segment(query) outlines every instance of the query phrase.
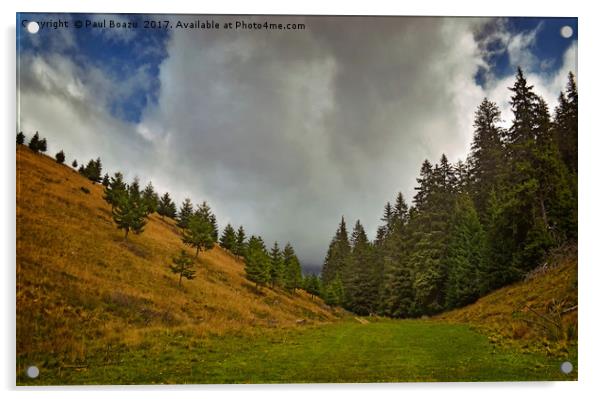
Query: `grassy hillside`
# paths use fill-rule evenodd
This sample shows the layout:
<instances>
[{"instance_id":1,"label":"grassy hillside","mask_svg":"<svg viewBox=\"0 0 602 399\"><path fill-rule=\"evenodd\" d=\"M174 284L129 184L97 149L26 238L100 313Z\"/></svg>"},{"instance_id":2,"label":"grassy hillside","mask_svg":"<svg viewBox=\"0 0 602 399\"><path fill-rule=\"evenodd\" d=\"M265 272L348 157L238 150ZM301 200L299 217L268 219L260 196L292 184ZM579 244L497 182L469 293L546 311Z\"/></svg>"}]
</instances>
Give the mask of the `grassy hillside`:
<instances>
[{"instance_id":1,"label":"grassy hillside","mask_svg":"<svg viewBox=\"0 0 602 399\"><path fill-rule=\"evenodd\" d=\"M481 298L474 304L440 315L435 319L457 323L468 323L489 336L490 341L498 345L518 347L525 351L536 351L560 355L577 346L577 305L578 301L577 278L577 249L573 247L566 247L551 255L546 263L534 271L523 281L497 290Z\"/></svg>"},{"instance_id":2,"label":"grassy hillside","mask_svg":"<svg viewBox=\"0 0 602 399\"><path fill-rule=\"evenodd\" d=\"M67 166L60 165L47 156L35 154L22 145L17 147L17 299L17 352L18 374L31 364L46 368L71 367L102 357L104 364L110 363L111 352L117 348L151 346L159 342L156 337L167 333L180 337L248 336L266 329L296 328L300 318L307 325L335 320L337 316L318 299L313 299L303 291L291 296L287 292L264 289L260 294L244 277L243 262L218 247L199 256L196 280L184 280L182 288L178 286L178 278L167 269L173 256L183 247L174 221L152 214L143 234L138 236L131 234L127 243L112 221L110 206L102 199L103 187L92 183Z\"/></svg>"}]
</instances>

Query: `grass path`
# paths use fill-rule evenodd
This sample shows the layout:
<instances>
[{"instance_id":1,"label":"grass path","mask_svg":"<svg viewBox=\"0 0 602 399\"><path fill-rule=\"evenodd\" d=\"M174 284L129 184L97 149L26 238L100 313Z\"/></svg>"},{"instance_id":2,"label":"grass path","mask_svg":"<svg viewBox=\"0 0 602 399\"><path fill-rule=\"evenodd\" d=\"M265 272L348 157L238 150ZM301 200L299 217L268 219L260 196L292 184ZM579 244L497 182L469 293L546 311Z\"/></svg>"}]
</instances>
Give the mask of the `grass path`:
<instances>
[{"instance_id":1,"label":"grass path","mask_svg":"<svg viewBox=\"0 0 602 399\"><path fill-rule=\"evenodd\" d=\"M152 347L121 353L119 363L101 366L92 359L88 368L62 370L60 376L57 369L42 369L37 384L108 384L201 383L268 383L353 382L439 381L571 380L577 378L577 370L566 376L559 369L561 361L570 360L576 365L576 348L571 350L573 357L562 359L495 348L486 337L470 329L465 325L453 325L427 321L378 321L364 324L351 320L324 326L277 334L272 332L255 339L233 337L191 342L189 337L165 335L154 338ZM34 382L20 375L18 384L26 384Z\"/></svg>"}]
</instances>

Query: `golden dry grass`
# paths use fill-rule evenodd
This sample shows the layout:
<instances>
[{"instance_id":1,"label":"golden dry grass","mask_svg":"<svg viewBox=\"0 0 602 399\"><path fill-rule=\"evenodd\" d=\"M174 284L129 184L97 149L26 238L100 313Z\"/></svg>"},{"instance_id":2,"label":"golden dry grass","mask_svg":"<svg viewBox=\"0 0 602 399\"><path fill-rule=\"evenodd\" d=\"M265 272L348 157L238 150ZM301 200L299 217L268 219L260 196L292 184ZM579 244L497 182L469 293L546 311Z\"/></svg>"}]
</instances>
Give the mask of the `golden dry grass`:
<instances>
[{"instance_id":1,"label":"golden dry grass","mask_svg":"<svg viewBox=\"0 0 602 399\"><path fill-rule=\"evenodd\" d=\"M183 280L183 286L179 288L177 277L168 270L172 257L183 247L175 221L153 214L141 236L131 235L126 243L122 232L115 227L108 204L102 199L103 187L92 183L67 166L60 165L47 156L35 154L22 145L17 148L17 302L17 357L23 361L45 357L65 362L74 362L85 359L87 352L102 350L113 345L146 345L145 340L156 331L180 331L193 337L230 334L240 335L254 334L266 329L297 328L297 320L304 319L308 325L336 320L338 316L319 299L313 299L303 291L294 294L266 289L259 293L244 277L243 263L228 252L218 247L199 256L196 280Z\"/></svg>"},{"instance_id":2,"label":"golden dry grass","mask_svg":"<svg viewBox=\"0 0 602 399\"><path fill-rule=\"evenodd\" d=\"M568 347L577 344L577 308L578 298L577 275L577 249L573 247L566 247L551 255L545 267L538 268L524 281L499 289L481 298L474 304L442 314L435 319L453 322L467 323L486 333L492 342L503 345L519 346L526 351L543 351L556 354L566 352Z\"/></svg>"}]
</instances>

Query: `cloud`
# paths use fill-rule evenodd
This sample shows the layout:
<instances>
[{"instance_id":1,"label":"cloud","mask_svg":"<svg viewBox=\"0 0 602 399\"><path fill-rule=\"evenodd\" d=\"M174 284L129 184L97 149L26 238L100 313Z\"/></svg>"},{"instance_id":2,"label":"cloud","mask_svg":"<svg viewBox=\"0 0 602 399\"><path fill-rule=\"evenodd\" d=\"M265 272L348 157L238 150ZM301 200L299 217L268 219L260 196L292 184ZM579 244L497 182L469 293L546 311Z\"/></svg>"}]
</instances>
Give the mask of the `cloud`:
<instances>
[{"instance_id":1,"label":"cloud","mask_svg":"<svg viewBox=\"0 0 602 399\"><path fill-rule=\"evenodd\" d=\"M320 264L342 213L351 222L360 218L369 233L374 234L385 202L401 190L410 202L421 161L427 158L435 162L444 151L453 162L466 156L470 143L474 110L485 95L503 104L508 100L513 77L498 78L490 74L483 88L473 80L479 68L487 68L492 46L485 46L474 36L489 20L470 18L269 17L270 22L303 22L308 27L302 31L173 31L166 46L167 56L160 65L158 101L148 102L137 124L128 123L110 109L119 96L147 93L150 77L141 66L123 80L89 64L77 65L65 56L27 55L21 73L20 123L22 130L48 132L51 151L64 147L68 156L75 153L82 160L100 155L110 171L122 170L152 182L161 191L170 191L179 202L188 196L196 202L207 200L216 212L221 228L227 223L242 224L250 234L262 234L266 241L292 242L305 264ZM514 60L529 59L530 44L536 36L513 37L511 32L499 30L505 46L512 46ZM531 74L529 79L543 90L545 98L556 98L566 79ZM571 67L572 53L566 52L564 69ZM266 17L243 17L248 21L262 22ZM216 21L234 20L242 17L218 17Z\"/></svg>"},{"instance_id":2,"label":"cloud","mask_svg":"<svg viewBox=\"0 0 602 399\"><path fill-rule=\"evenodd\" d=\"M55 54L41 56L23 52L20 56L19 103L18 128L30 136L35 131L48 138L50 155L63 148L70 162L75 156L79 163L101 156L110 170L125 170L131 179L136 174L146 176L148 161L154 155L154 144L144 139L134 131L131 125L112 115L109 109L111 105L125 88L137 88L132 82L137 80L136 74L122 81L115 80L102 71L90 65L80 66L67 57Z\"/></svg>"}]
</instances>

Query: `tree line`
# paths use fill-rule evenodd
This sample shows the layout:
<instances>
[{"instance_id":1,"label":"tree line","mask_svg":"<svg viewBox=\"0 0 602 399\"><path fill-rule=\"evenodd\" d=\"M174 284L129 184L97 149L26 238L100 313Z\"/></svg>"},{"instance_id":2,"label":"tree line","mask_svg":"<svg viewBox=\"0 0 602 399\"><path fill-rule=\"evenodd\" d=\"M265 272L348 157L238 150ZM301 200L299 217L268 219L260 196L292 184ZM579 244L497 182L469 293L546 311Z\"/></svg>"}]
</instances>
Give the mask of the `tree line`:
<instances>
[{"instance_id":1,"label":"tree line","mask_svg":"<svg viewBox=\"0 0 602 399\"><path fill-rule=\"evenodd\" d=\"M243 225L236 230L228 223L220 238L217 219L206 200L195 208L190 198L185 198L179 209L167 191L160 197L150 181L142 190L138 177L130 183L125 182L123 173L117 172L112 176L102 174L103 168L101 158L89 160L86 165L78 165L77 159L72 162L72 167L92 182L102 184L104 188L103 198L111 207L111 214L116 227L124 232L124 241L128 240L130 232L137 235L143 233L149 216L155 212L162 218L172 218L180 229L182 243L195 251L194 258L182 249L173 258L173 262L168 266L171 271L179 276L179 284L185 279L195 279L195 264L200 252L213 248L216 243L244 261L246 277L256 284L256 288L268 286L272 288L283 288L293 292L297 289L305 287L306 280L313 283L308 285L313 295L319 294L315 284L316 276L303 279L300 263L291 244L287 243L282 251L276 242L268 253L262 237L253 235L248 240ZM47 141L36 132L27 145L33 152L47 152ZM55 155L56 163L63 164L67 159L62 149ZM26 136L20 131L17 135L17 144L25 145Z\"/></svg>"},{"instance_id":2,"label":"tree line","mask_svg":"<svg viewBox=\"0 0 602 399\"><path fill-rule=\"evenodd\" d=\"M552 117L543 98L537 95L519 67L514 85L510 88L513 119L508 130L501 127L501 112L496 104L485 98L475 112L473 141L467 160L451 164L444 153L435 165L426 159L422 164L412 205L408 205L402 194L398 194L393 204L387 202L375 239L369 240L360 221L356 221L350 235L343 217L328 248L321 276L321 294L327 303L342 306L359 314L378 314L395 317L413 317L432 314L468 304L491 291L518 280L541 263L552 248L577 241L577 126L578 94L574 75L569 72L567 88L560 93L558 105Z\"/></svg>"}]
</instances>

